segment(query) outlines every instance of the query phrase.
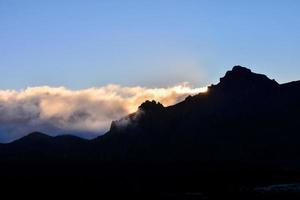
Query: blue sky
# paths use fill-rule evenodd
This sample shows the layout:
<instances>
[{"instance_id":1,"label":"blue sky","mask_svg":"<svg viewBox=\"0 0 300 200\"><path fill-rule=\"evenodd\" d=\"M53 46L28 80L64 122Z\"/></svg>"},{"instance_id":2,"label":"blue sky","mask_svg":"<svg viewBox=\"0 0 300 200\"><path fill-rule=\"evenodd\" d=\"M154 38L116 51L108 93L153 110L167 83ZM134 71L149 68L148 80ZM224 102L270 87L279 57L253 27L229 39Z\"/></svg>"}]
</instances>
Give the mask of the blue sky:
<instances>
[{"instance_id":1,"label":"blue sky","mask_svg":"<svg viewBox=\"0 0 300 200\"><path fill-rule=\"evenodd\" d=\"M105 85L111 83L129 86L165 87L173 85L179 82L188 81L198 87L217 82L219 77L234 65L238 64L249 67L258 72L266 74L280 82L300 79L300 0L249 0L153 0L149 1L135 0L53 0L49 1L29 0L0 0L0 89L20 89L29 86L49 85L54 86L64 86L74 89Z\"/></svg>"}]
</instances>

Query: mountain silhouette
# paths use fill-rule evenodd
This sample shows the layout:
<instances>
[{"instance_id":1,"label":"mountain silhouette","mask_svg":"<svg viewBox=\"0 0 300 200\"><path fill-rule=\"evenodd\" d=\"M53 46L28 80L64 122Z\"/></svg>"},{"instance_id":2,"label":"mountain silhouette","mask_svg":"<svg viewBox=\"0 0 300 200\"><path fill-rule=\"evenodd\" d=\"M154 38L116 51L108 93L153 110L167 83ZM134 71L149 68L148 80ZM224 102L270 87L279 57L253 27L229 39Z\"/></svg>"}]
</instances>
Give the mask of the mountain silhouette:
<instances>
[{"instance_id":1,"label":"mountain silhouette","mask_svg":"<svg viewBox=\"0 0 300 200\"><path fill-rule=\"evenodd\" d=\"M32 154L50 151L49 154L58 154L52 157L63 155L73 155L70 157L76 158L77 149L83 154L87 153L86 158L100 160L111 159L132 160L213 160L257 160L274 159L278 161L282 159L291 158L296 160L300 152L297 147L300 143L300 136L296 133L300 131L298 124L300 120L300 81L287 83L281 85L264 75L254 73L249 69L236 65L231 71L226 72L225 76L221 78L218 84L210 86L207 92L188 97L183 101L173 106L165 107L157 101L146 101L139 107L137 112L113 122L109 131L104 135L90 141L71 136L50 137L40 133L34 133L11 143L0 146L3 150L0 158L5 159L10 152L21 151L23 158ZM24 149L33 149L26 155ZM15 153L11 157L18 158L19 154Z\"/></svg>"},{"instance_id":2,"label":"mountain silhouette","mask_svg":"<svg viewBox=\"0 0 300 200\"><path fill-rule=\"evenodd\" d=\"M67 166L71 165L84 170L70 173L74 176L79 174L88 176L99 177L119 174L135 177L146 176L150 172L156 176L181 177L188 177L187 180L194 180L185 185L193 189L195 177L214 183L229 180L243 182L248 184L257 181L296 177L300 174L300 125L300 81L280 84L264 75L255 73L249 69L236 65L232 70L227 72L216 85L209 86L207 92L193 96L189 96L183 101L175 105L166 107L155 101L146 101L139 107L138 111L112 123L109 131L104 135L92 140L86 140L71 136L50 137L40 133L33 133L12 143L0 145L0 162L5 164L9 163L28 164L45 163L58 166L62 163ZM50 167L45 167L61 175L65 172L60 168L56 170ZM165 185L163 181L159 184L155 182L157 187ZM167 185L172 187L174 183L167 181ZM30 172L36 174L35 170ZM181 183L180 187L185 188Z\"/></svg>"},{"instance_id":3,"label":"mountain silhouette","mask_svg":"<svg viewBox=\"0 0 300 200\"><path fill-rule=\"evenodd\" d=\"M154 101L147 101L140 106L138 112L113 123L110 130L105 137L115 140L119 137L119 142L122 148L132 152L127 155L152 159L189 160L257 160L273 159L277 161L289 158L298 159L299 151L297 147L300 143L300 136L296 134L300 129L296 127L299 120L300 82L294 82L281 85L264 75L253 73L249 69L236 65L232 70L227 72L217 85L210 86L207 93L202 93L195 96L189 96L182 102L173 106L165 107ZM98 137L99 142L103 137Z\"/></svg>"}]
</instances>

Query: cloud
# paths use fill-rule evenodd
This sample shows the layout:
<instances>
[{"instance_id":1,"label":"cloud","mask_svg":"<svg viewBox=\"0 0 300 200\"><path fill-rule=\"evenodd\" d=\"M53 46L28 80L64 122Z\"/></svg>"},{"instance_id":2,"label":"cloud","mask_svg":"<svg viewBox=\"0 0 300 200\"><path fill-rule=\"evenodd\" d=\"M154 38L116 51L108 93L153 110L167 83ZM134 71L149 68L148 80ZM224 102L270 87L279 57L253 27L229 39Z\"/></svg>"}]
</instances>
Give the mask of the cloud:
<instances>
[{"instance_id":1,"label":"cloud","mask_svg":"<svg viewBox=\"0 0 300 200\"><path fill-rule=\"evenodd\" d=\"M182 83L173 87L165 88L128 87L112 84L97 88L91 88L79 90L72 90L62 87L51 87L47 86L39 87L30 87L24 90L19 91L11 90L0 90L0 124L0 142L8 142L21 137L31 132L36 131L46 132L51 135L72 134L87 138L91 138L105 133L109 128L111 122L136 111L139 105L146 100L155 100L160 102L166 106L171 105L183 100L188 95L193 95L205 91L206 88L193 88L187 83Z\"/></svg>"}]
</instances>

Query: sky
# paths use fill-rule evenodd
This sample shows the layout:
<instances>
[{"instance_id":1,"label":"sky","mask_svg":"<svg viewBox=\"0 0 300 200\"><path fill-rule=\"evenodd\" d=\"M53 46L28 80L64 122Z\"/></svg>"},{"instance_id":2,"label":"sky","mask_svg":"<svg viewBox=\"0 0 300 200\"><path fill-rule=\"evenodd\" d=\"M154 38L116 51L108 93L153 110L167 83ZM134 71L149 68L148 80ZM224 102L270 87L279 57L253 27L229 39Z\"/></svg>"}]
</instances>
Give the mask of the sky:
<instances>
[{"instance_id":1,"label":"sky","mask_svg":"<svg viewBox=\"0 0 300 200\"><path fill-rule=\"evenodd\" d=\"M42 115L42 102L45 98L44 94L50 91L64 99L66 94L80 100L81 94L94 89L104 95L112 95L128 98L128 95L135 98L137 94L127 94L128 90L139 88L147 94L137 102L125 106L125 111L117 115L105 114L105 127L99 125L94 130L103 130L108 128L107 122L135 110L131 108L149 97L148 91L152 91L149 96L159 101L166 96L152 92L164 90L170 100L166 101L166 105L177 102L182 99L183 92L173 88L184 87L185 95L192 94L217 81L234 65L240 65L251 68L255 72L266 74L281 83L300 79L300 1L296 0L181 0L153 0L149 1L133 0L56 0L47 1L31 0L0 0L0 108L11 114L21 113ZM16 124L28 125L30 120L21 120L16 116L12 116L13 120L9 128L1 126L8 123L0 120L0 126L7 133L15 133ZM111 85L121 88L104 94ZM60 102L53 109L60 113ZM78 109L67 117L77 116ZM91 112L94 105L87 99ZM33 105L32 94L38 102ZM30 92L29 105L25 103ZM76 124L63 125L73 128ZM75 108L78 100L72 100ZM37 126L30 125L32 129L41 127ZM34 96L42 89L40 96ZM12 105L10 97L15 101ZM84 131L82 127L79 131Z\"/></svg>"},{"instance_id":2,"label":"sky","mask_svg":"<svg viewBox=\"0 0 300 200\"><path fill-rule=\"evenodd\" d=\"M249 1L231 0L155 0L148 1L132 0L53 0L49 1L29 0L0 0L0 68L1 74L0 89L20 89L30 86L50 85L55 86L63 86L74 89L79 89L96 86L100 86L112 83L129 86L139 85L143 86L160 87L171 86L180 82L187 81L198 87L217 82L219 77L234 65L238 64L249 67L255 71L267 74L280 82L300 79L300 63L299 59L300 45L300 2L296 0L253 0Z\"/></svg>"}]
</instances>

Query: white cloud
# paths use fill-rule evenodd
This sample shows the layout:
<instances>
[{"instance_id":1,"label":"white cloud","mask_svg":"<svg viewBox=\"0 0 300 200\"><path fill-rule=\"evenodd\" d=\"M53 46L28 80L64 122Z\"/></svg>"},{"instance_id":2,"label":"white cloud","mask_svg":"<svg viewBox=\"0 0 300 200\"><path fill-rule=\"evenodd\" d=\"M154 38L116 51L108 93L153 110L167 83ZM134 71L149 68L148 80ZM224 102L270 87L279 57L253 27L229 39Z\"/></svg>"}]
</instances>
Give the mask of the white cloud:
<instances>
[{"instance_id":1,"label":"white cloud","mask_svg":"<svg viewBox=\"0 0 300 200\"><path fill-rule=\"evenodd\" d=\"M137 110L138 106L146 100L155 100L160 102L166 106L171 105L183 100L188 95L193 95L205 91L206 88L193 88L187 83L183 83L173 87L165 88L126 87L113 84L97 88L91 88L80 90L70 90L63 87L50 87L46 86L40 87L31 87L21 91L9 90L0 90L0 124L0 142L7 142L23 136L34 131L40 131L45 132L51 135L66 134L73 134L88 138L105 133L109 128L111 121L119 119Z\"/></svg>"}]
</instances>

